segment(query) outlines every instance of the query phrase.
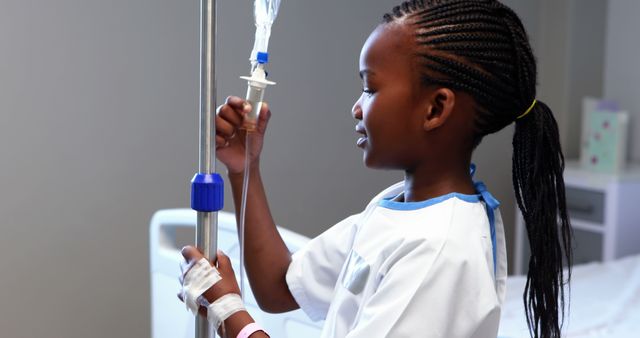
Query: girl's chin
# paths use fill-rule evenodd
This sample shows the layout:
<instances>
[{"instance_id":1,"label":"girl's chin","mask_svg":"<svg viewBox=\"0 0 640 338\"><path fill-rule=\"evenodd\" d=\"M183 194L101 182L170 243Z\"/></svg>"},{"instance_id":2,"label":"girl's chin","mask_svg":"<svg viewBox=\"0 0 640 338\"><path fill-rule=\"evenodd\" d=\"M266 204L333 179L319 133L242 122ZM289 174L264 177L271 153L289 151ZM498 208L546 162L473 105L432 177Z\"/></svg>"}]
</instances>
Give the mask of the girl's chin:
<instances>
[{"instance_id":1,"label":"girl's chin","mask_svg":"<svg viewBox=\"0 0 640 338\"><path fill-rule=\"evenodd\" d=\"M365 149L363 156L363 161L364 165L368 168L375 169L386 169L386 166L383 164L379 162L381 161L376 160L374 156L371 156L370 152Z\"/></svg>"}]
</instances>

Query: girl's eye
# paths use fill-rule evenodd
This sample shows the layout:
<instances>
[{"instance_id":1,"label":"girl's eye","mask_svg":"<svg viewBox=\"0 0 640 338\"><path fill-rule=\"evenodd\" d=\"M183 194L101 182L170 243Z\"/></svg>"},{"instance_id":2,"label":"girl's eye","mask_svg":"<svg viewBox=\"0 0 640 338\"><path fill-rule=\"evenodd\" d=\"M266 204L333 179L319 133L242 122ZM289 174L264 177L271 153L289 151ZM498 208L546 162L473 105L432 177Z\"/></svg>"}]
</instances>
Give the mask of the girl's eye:
<instances>
[{"instance_id":1,"label":"girl's eye","mask_svg":"<svg viewBox=\"0 0 640 338\"><path fill-rule=\"evenodd\" d=\"M375 91L367 88L363 88L365 89L361 89L363 90L361 91L369 96L373 96L371 95L375 94Z\"/></svg>"}]
</instances>

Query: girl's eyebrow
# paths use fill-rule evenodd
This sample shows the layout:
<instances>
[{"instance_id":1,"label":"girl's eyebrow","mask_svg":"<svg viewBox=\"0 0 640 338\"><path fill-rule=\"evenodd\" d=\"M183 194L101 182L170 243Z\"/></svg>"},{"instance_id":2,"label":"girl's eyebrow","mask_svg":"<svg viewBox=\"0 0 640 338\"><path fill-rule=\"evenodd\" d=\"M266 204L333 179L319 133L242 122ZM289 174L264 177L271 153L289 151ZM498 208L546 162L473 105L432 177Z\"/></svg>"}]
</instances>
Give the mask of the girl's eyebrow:
<instances>
[{"instance_id":1,"label":"girl's eyebrow","mask_svg":"<svg viewBox=\"0 0 640 338\"><path fill-rule=\"evenodd\" d=\"M375 74L374 72L368 69L363 69L365 70L361 70L359 73L361 79L364 79L364 76L370 77Z\"/></svg>"}]
</instances>

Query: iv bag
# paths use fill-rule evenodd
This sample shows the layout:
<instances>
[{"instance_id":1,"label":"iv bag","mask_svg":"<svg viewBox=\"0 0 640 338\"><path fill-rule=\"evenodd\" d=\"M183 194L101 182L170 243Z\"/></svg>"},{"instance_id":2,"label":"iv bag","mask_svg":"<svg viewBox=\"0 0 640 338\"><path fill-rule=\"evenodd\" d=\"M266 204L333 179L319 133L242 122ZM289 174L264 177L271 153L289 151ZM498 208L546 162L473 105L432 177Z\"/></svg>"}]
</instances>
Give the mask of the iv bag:
<instances>
[{"instance_id":1,"label":"iv bag","mask_svg":"<svg viewBox=\"0 0 640 338\"><path fill-rule=\"evenodd\" d=\"M271 27L277 16L281 0L255 0L254 15L256 29L254 46L250 56L250 59L253 65L257 62L257 52L268 53L268 45L271 32Z\"/></svg>"}]
</instances>

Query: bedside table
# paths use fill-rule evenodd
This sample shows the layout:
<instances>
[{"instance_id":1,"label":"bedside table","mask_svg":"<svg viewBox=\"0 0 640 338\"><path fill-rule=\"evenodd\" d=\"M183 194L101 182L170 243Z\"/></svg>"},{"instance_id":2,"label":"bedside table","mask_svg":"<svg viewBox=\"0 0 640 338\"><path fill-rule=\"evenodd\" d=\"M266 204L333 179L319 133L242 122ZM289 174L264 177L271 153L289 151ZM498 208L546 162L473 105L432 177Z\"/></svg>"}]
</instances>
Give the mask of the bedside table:
<instances>
[{"instance_id":1,"label":"bedside table","mask_svg":"<svg viewBox=\"0 0 640 338\"><path fill-rule=\"evenodd\" d=\"M628 255L640 253L640 164L629 164L623 173L615 174L606 174L596 173L582 169L577 161L566 161L564 176L566 192L567 210L573 231L574 265L594 261L608 261ZM523 219L518 208L516 214L514 274L526 274L530 252Z\"/></svg>"}]
</instances>

